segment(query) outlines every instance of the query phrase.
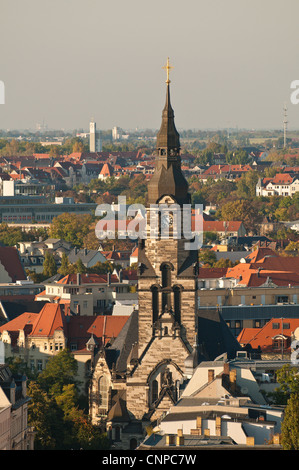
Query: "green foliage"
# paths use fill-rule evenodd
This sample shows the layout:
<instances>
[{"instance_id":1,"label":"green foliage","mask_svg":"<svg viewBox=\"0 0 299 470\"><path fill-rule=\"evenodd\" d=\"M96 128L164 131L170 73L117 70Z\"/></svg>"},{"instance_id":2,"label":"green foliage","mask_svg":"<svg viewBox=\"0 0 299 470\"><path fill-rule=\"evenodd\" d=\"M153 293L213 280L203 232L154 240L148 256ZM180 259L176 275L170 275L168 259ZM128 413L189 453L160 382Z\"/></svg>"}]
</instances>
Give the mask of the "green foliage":
<instances>
[{"instance_id":1,"label":"green foliage","mask_svg":"<svg viewBox=\"0 0 299 470\"><path fill-rule=\"evenodd\" d=\"M281 427L281 438L282 446L284 450L299 450L299 392L295 393L292 393L288 401L284 414L284 418Z\"/></svg>"},{"instance_id":2,"label":"green foliage","mask_svg":"<svg viewBox=\"0 0 299 470\"><path fill-rule=\"evenodd\" d=\"M74 358L67 350L62 350L56 355L51 357L48 362L46 367L39 375L38 381L49 394L53 396L57 395L62 393L63 386L71 384L76 384L75 377L77 373L78 367L77 361Z\"/></svg>"},{"instance_id":3,"label":"green foliage","mask_svg":"<svg viewBox=\"0 0 299 470\"><path fill-rule=\"evenodd\" d=\"M261 221L261 217L259 213L257 205L250 200L240 200L228 202L222 206L221 210L217 214L220 220L227 221L242 221L243 224L246 230L251 231L255 231L257 227L257 223Z\"/></svg>"},{"instance_id":4,"label":"green foliage","mask_svg":"<svg viewBox=\"0 0 299 470\"><path fill-rule=\"evenodd\" d=\"M80 398L78 394L78 384L76 377L78 367L77 362L67 350L63 350L49 360L45 369L37 376L36 380L30 382L27 392L31 399L28 410L28 421L29 425L34 426L36 432L35 447L39 450L66 450L74 449L97 450L109 448L109 442L105 434L102 434L97 428L92 425L89 417L84 410L80 406Z\"/></svg>"},{"instance_id":5,"label":"green foliage","mask_svg":"<svg viewBox=\"0 0 299 470\"><path fill-rule=\"evenodd\" d=\"M57 267L53 254L48 251L46 251L43 266L43 275L46 279L51 277L55 275L57 272Z\"/></svg>"},{"instance_id":6,"label":"green foliage","mask_svg":"<svg viewBox=\"0 0 299 470\"><path fill-rule=\"evenodd\" d=\"M209 250L202 250L200 251L198 256L199 262L204 263L202 264L207 264L212 267L217 260L215 252L208 249Z\"/></svg>"},{"instance_id":7,"label":"green foliage","mask_svg":"<svg viewBox=\"0 0 299 470\"><path fill-rule=\"evenodd\" d=\"M61 259L61 264L59 270L58 268L58 273L59 273L64 276L66 276L68 273L69 275L70 266L70 262L69 264L68 258L65 252L63 252Z\"/></svg>"},{"instance_id":8,"label":"green foliage","mask_svg":"<svg viewBox=\"0 0 299 470\"><path fill-rule=\"evenodd\" d=\"M77 215L66 213L62 213L64 214L59 215L53 219L49 231L49 236L53 238L60 238L70 243L75 246L80 247L84 246L84 237L90 232L93 222L93 216L88 214L84 215Z\"/></svg>"}]
</instances>

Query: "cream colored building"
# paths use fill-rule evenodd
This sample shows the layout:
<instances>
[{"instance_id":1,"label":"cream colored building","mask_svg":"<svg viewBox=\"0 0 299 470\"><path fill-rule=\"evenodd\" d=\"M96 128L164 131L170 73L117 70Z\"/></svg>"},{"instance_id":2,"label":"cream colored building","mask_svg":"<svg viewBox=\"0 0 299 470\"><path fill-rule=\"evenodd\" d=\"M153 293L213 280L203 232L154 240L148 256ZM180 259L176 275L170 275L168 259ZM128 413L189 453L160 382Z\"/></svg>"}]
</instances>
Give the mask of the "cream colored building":
<instances>
[{"instance_id":1,"label":"cream colored building","mask_svg":"<svg viewBox=\"0 0 299 470\"><path fill-rule=\"evenodd\" d=\"M219 283L215 279L215 283L211 282L209 285L213 285L216 287L200 287L198 293L198 307L233 306L245 305L249 306L254 305L266 305L289 304L299 304L299 287L275 286L268 285L270 287L229 287L227 281L223 279L223 284Z\"/></svg>"},{"instance_id":2,"label":"cream colored building","mask_svg":"<svg viewBox=\"0 0 299 470\"><path fill-rule=\"evenodd\" d=\"M30 399L27 395L26 377L22 377L17 379L13 376L8 366L0 363L0 450L34 450L34 430L28 426L28 404Z\"/></svg>"}]
</instances>

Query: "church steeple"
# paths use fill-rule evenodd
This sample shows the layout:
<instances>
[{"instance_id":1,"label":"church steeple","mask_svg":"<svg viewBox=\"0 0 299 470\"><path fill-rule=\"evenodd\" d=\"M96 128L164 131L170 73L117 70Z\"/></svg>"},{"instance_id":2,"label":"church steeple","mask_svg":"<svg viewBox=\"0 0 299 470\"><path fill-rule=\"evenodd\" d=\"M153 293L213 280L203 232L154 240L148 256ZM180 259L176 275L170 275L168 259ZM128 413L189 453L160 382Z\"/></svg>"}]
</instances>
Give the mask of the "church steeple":
<instances>
[{"instance_id":1,"label":"church steeple","mask_svg":"<svg viewBox=\"0 0 299 470\"><path fill-rule=\"evenodd\" d=\"M180 138L174 122L174 112L171 105L170 94L170 86L169 71L172 67L169 64L169 58L165 67L167 71L166 90L166 100L164 108L162 112L162 121L160 129L157 135L157 156L155 168L155 172L148 185L148 201L151 205L157 203L162 196L166 194L173 196L180 205L190 202L190 197L188 193L188 184L181 171L180 144Z\"/></svg>"},{"instance_id":2,"label":"church steeple","mask_svg":"<svg viewBox=\"0 0 299 470\"><path fill-rule=\"evenodd\" d=\"M179 134L176 129L174 119L174 113L173 109L171 105L170 94L170 87L169 70L172 68L169 64L169 58L165 67L167 71L167 78L166 83L167 87L166 92L166 100L164 108L162 112L162 121L160 129L157 135L157 148L159 157L179 157L180 149L180 143Z\"/></svg>"}]
</instances>

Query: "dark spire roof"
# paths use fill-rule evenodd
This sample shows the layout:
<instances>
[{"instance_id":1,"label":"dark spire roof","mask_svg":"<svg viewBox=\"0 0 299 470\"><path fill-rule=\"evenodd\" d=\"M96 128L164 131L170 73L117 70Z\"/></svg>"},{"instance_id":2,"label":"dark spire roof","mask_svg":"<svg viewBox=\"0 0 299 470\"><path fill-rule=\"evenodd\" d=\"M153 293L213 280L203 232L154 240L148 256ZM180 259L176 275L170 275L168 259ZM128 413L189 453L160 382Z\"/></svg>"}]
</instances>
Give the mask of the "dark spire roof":
<instances>
[{"instance_id":1,"label":"dark spire roof","mask_svg":"<svg viewBox=\"0 0 299 470\"><path fill-rule=\"evenodd\" d=\"M190 196L188 193L188 184L181 170L180 145L180 141L179 134L176 128L174 120L174 112L171 105L170 94L170 81L167 77L166 100L162 115L162 121L160 129L157 135L157 156L154 175L152 177L148 185L148 204L156 204L163 195L172 195L179 205L190 203ZM168 65L164 68L170 68Z\"/></svg>"},{"instance_id":2,"label":"dark spire roof","mask_svg":"<svg viewBox=\"0 0 299 470\"><path fill-rule=\"evenodd\" d=\"M177 131L174 120L174 113L173 109L171 105L170 94L170 84L167 82L166 100L164 108L162 112L162 121L160 129L157 135L157 147L158 151L164 149L169 153L170 150L174 150L174 151L179 153L180 147L180 141L179 134Z\"/></svg>"}]
</instances>

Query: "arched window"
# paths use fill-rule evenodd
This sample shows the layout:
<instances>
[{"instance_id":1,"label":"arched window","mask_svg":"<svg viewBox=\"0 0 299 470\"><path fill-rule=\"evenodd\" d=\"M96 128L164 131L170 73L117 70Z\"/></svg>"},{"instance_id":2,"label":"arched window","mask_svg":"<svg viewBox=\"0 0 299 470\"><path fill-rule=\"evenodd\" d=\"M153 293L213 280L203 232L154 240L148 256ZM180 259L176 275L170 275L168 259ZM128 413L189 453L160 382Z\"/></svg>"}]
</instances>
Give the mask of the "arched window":
<instances>
[{"instance_id":1,"label":"arched window","mask_svg":"<svg viewBox=\"0 0 299 470\"><path fill-rule=\"evenodd\" d=\"M135 450L137 446L137 442L136 438L132 438L130 441L130 450Z\"/></svg>"},{"instance_id":2,"label":"arched window","mask_svg":"<svg viewBox=\"0 0 299 470\"><path fill-rule=\"evenodd\" d=\"M181 288L180 286L176 286L173 288L174 304L174 314L176 322L180 324L181 320Z\"/></svg>"},{"instance_id":3,"label":"arched window","mask_svg":"<svg viewBox=\"0 0 299 470\"><path fill-rule=\"evenodd\" d=\"M162 281L162 288L169 287L171 287L171 267L168 263L164 263L161 265Z\"/></svg>"},{"instance_id":4,"label":"arched window","mask_svg":"<svg viewBox=\"0 0 299 470\"><path fill-rule=\"evenodd\" d=\"M154 323L158 320L159 314L159 290L158 286L153 286L151 287L152 295L152 311L153 323Z\"/></svg>"},{"instance_id":5,"label":"arched window","mask_svg":"<svg viewBox=\"0 0 299 470\"><path fill-rule=\"evenodd\" d=\"M170 293L171 285L171 272L172 268L170 264L168 263L163 263L161 266L161 278L162 288L164 291L164 293L162 289L162 310L163 312L167 306L169 309L171 306L171 291Z\"/></svg>"},{"instance_id":6,"label":"arched window","mask_svg":"<svg viewBox=\"0 0 299 470\"><path fill-rule=\"evenodd\" d=\"M98 391L99 401L98 403L100 408L103 408L108 409L108 396L109 382L107 377L105 376L101 376L98 382Z\"/></svg>"},{"instance_id":7,"label":"arched window","mask_svg":"<svg viewBox=\"0 0 299 470\"><path fill-rule=\"evenodd\" d=\"M158 398L158 382L157 380L153 380L152 385L152 397L151 402L154 403Z\"/></svg>"}]
</instances>

